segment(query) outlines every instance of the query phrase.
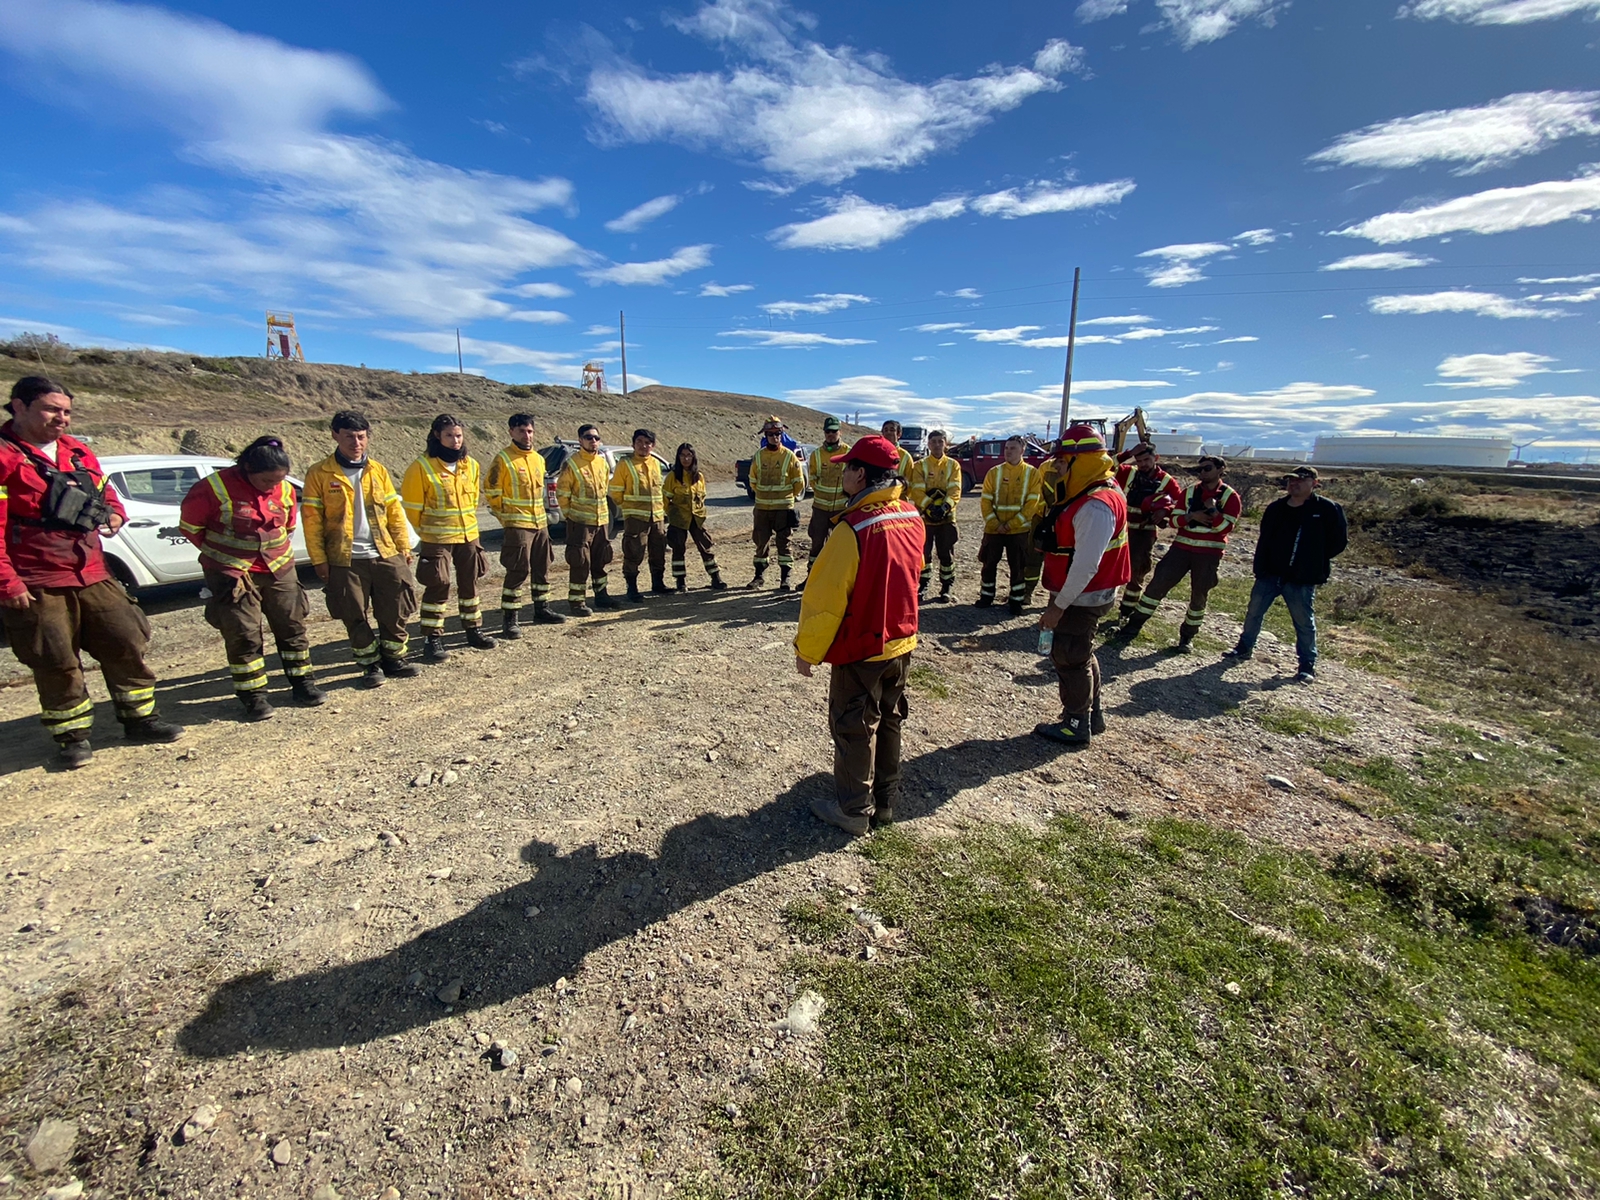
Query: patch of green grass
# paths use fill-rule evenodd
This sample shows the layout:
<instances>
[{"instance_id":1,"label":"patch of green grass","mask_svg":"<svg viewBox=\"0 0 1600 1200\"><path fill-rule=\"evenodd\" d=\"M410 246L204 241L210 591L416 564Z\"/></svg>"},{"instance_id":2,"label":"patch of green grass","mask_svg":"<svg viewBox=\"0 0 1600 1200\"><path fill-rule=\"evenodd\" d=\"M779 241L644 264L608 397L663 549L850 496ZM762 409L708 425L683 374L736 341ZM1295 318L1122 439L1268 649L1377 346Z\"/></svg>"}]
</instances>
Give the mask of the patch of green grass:
<instances>
[{"instance_id":1,"label":"patch of green grass","mask_svg":"<svg viewBox=\"0 0 1600 1200\"><path fill-rule=\"evenodd\" d=\"M835 902L820 900L795 901L785 906L782 912L783 919L791 934L810 944L816 945L833 941L851 929L854 924L854 918Z\"/></svg>"},{"instance_id":2,"label":"patch of green grass","mask_svg":"<svg viewBox=\"0 0 1600 1200\"><path fill-rule=\"evenodd\" d=\"M1354 722L1347 717L1319 712L1291 705L1272 704L1246 710L1245 715L1267 730L1286 736L1298 736L1310 734L1329 740L1350 736L1355 730Z\"/></svg>"},{"instance_id":3,"label":"patch of green grass","mask_svg":"<svg viewBox=\"0 0 1600 1200\"><path fill-rule=\"evenodd\" d=\"M719 1139L721 1179L696 1185L698 1195L938 1198L1363 1196L1519 1197L1590 1195L1600 1175L1600 1120L1589 1088L1600 1080L1600 962L1519 937L1418 921L1367 880L1331 874L1307 856L1262 849L1205 827L1164 820L1131 842L1098 825L1061 819L1039 834L1002 826L932 842L889 830L864 846L878 867L873 907L905 932L902 952L874 960L801 958L800 981L828 998L820 1074L785 1065L768 1074L735 1118L716 1108L707 1116Z\"/></svg>"},{"instance_id":4,"label":"patch of green grass","mask_svg":"<svg viewBox=\"0 0 1600 1200\"><path fill-rule=\"evenodd\" d=\"M940 699L949 699L952 693L948 680L939 670L925 664L915 663L908 670L907 680L908 686L920 693Z\"/></svg>"}]
</instances>

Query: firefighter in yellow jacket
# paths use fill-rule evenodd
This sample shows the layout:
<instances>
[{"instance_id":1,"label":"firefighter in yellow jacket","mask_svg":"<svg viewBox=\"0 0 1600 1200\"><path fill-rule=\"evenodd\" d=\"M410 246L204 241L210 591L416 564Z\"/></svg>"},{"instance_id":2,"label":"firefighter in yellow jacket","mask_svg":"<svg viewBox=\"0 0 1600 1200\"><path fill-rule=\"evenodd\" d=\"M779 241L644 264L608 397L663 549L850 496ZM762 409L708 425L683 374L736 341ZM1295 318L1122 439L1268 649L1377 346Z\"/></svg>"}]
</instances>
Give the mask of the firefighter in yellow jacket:
<instances>
[{"instance_id":1,"label":"firefighter in yellow jacket","mask_svg":"<svg viewBox=\"0 0 1600 1200\"><path fill-rule=\"evenodd\" d=\"M701 556L713 590L726 590L728 586L721 576L715 554L713 541L706 529L706 480L698 465L697 453L691 443L682 443L678 448L673 466L664 474L663 497L667 511L667 541L671 552L675 591L687 591L685 559L688 543L692 540Z\"/></svg>"},{"instance_id":2,"label":"firefighter in yellow jacket","mask_svg":"<svg viewBox=\"0 0 1600 1200\"><path fill-rule=\"evenodd\" d=\"M898 475L908 482L915 463L914 456L899 443L904 429L900 422L890 419L883 422L881 426L881 436L896 448L899 459Z\"/></svg>"},{"instance_id":3,"label":"firefighter in yellow jacket","mask_svg":"<svg viewBox=\"0 0 1600 1200\"><path fill-rule=\"evenodd\" d=\"M1027 589L1025 579L1029 544L1041 501L1039 471L1023 461L1024 443L1020 436L1007 438L1004 449L1005 461L989 470L983 484L980 502L985 528L979 551L981 570L980 594L976 607L991 607L995 598L998 565L1002 557L1006 559L1010 576L1009 609L1013 615L1022 613Z\"/></svg>"},{"instance_id":4,"label":"firefighter in yellow jacket","mask_svg":"<svg viewBox=\"0 0 1600 1200\"><path fill-rule=\"evenodd\" d=\"M652 430L639 429L634 432L632 454L618 459L609 483L609 500L623 517L623 574L627 586L626 601L635 604L645 603L638 585L639 572L647 557L652 581L652 594L670 594L665 579L667 539L661 463L652 454L657 438Z\"/></svg>"},{"instance_id":5,"label":"firefighter in yellow jacket","mask_svg":"<svg viewBox=\"0 0 1600 1200\"><path fill-rule=\"evenodd\" d=\"M614 556L609 537L610 512L607 501L609 474L606 460L600 452L600 435L597 425L586 424L579 428L580 449L566 459L558 476L556 488L557 502L566 527L566 558L570 574L568 598L570 611L577 616L591 616L592 611L585 601L588 585L592 580L597 608L618 609L621 603L608 593L607 568Z\"/></svg>"},{"instance_id":6,"label":"firefighter in yellow jacket","mask_svg":"<svg viewBox=\"0 0 1600 1200\"><path fill-rule=\"evenodd\" d=\"M501 601L502 637L514 640L521 637L522 584L530 579L535 623L550 624L564 623L564 618L548 609L549 577L554 560L545 505L546 463L534 446L534 418L527 413L514 413L507 421L511 444L501 450L490 465L485 494L486 504L502 525L503 535L500 559L504 572Z\"/></svg>"},{"instance_id":7,"label":"firefighter in yellow jacket","mask_svg":"<svg viewBox=\"0 0 1600 1200\"><path fill-rule=\"evenodd\" d=\"M768 547L776 539L780 572L779 592L791 592L790 577L793 561L790 549L791 532L799 526L795 507L805 490L804 470L797 455L783 444L784 423L777 417L771 415L763 425L763 444L751 459L748 476L755 503L753 534L755 575L748 588L759 589L764 586L764 575L769 564Z\"/></svg>"},{"instance_id":8,"label":"firefighter in yellow jacket","mask_svg":"<svg viewBox=\"0 0 1600 1200\"><path fill-rule=\"evenodd\" d=\"M833 458L847 455L851 447L841 441L841 422L830 415L823 423L824 442L813 450L806 463L808 480L813 492L811 513L808 528L809 547L808 556L808 571L815 563L831 530L834 517L849 505L842 488L843 466L832 462Z\"/></svg>"},{"instance_id":9,"label":"firefighter in yellow jacket","mask_svg":"<svg viewBox=\"0 0 1600 1200\"><path fill-rule=\"evenodd\" d=\"M925 526L925 541L918 593L919 601L923 600L931 579L933 559L937 552L940 570L940 591L934 601L944 603L950 600L955 580L954 548L959 540L955 516L963 484L961 464L947 455L948 436L944 430L933 430L928 437L929 454L911 467L909 500L916 506Z\"/></svg>"},{"instance_id":10,"label":"firefighter in yellow jacket","mask_svg":"<svg viewBox=\"0 0 1600 1200\"><path fill-rule=\"evenodd\" d=\"M424 662L440 662L447 658L443 637L453 567L459 614L469 647L492 650L495 640L483 632L477 582L487 574L487 560L479 539L477 512L481 491L481 470L466 451L464 426L450 414L440 414L431 425L425 454L409 466L402 481L401 494L405 515L420 537L416 575L423 588L420 625L424 638Z\"/></svg>"},{"instance_id":11,"label":"firefighter in yellow jacket","mask_svg":"<svg viewBox=\"0 0 1600 1200\"><path fill-rule=\"evenodd\" d=\"M336 452L307 471L301 499L301 519L308 555L319 578L325 582L325 598L330 614L344 623L361 674L358 687L380 687L386 678L409 678L418 675L418 668L407 660L409 620L418 607L411 565L411 529L388 470L367 453L371 427L363 413L346 410L335 413L330 424ZM376 634L368 616L377 622Z\"/></svg>"}]
</instances>

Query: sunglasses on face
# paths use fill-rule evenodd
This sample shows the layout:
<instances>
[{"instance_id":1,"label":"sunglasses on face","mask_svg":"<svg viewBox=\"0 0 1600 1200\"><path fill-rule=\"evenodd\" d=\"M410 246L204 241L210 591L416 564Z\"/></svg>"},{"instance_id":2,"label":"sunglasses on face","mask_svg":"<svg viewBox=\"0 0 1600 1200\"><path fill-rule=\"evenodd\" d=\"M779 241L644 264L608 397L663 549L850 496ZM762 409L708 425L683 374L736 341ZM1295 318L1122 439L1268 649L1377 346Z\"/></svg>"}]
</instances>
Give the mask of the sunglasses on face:
<instances>
[{"instance_id":1,"label":"sunglasses on face","mask_svg":"<svg viewBox=\"0 0 1600 1200\"><path fill-rule=\"evenodd\" d=\"M597 435L589 434L591 435L582 435L580 439L582 441L598 441L599 439Z\"/></svg>"}]
</instances>

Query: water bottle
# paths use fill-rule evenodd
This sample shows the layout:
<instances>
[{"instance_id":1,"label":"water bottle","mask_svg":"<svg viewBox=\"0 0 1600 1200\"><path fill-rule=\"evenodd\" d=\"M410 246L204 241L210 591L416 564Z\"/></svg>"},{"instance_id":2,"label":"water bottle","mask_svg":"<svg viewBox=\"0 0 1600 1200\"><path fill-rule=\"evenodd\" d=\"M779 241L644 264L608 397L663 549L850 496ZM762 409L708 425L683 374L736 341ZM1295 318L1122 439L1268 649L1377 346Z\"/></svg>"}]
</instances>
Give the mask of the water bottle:
<instances>
[{"instance_id":1,"label":"water bottle","mask_svg":"<svg viewBox=\"0 0 1600 1200\"><path fill-rule=\"evenodd\" d=\"M1044 657L1049 657L1052 653L1054 630L1041 629L1038 638L1038 653Z\"/></svg>"}]
</instances>

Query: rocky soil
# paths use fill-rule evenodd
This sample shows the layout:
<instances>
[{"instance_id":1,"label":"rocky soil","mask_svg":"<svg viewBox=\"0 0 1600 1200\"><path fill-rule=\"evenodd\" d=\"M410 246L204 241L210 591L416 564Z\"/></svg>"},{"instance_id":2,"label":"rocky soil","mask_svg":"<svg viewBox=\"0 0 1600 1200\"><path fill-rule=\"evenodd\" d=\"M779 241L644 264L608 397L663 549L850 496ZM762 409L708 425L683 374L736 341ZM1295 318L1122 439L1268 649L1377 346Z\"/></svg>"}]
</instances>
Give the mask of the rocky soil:
<instances>
[{"instance_id":1,"label":"rocky soil","mask_svg":"<svg viewBox=\"0 0 1600 1200\"><path fill-rule=\"evenodd\" d=\"M283 709L267 725L238 724L218 642L188 591L151 601L162 710L188 727L175 747L126 747L102 708L94 763L71 776L52 771L27 674L4 652L0 688L0 954L0 1195L120 1196L356 1197L659 1196L713 1163L703 1120L778 1061L817 1066L818 1040L784 970L796 947L782 910L821 893L867 899L871 867L843 836L811 819L806 802L830 786L824 679L800 679L789 647L799 600L769 592L712 594L692 562L691 592L476 652L461 647L418 679L358 692L341 629L315 601L314 654L331 699L322 710ZM1364 814L1368 797L1315 769L1326 741L1268 733L1248 716L1253 706L1290 704L1316 714L1363 714L1350 748L1402 757L1418 746L1421 711L1393 684L1329 664L1314 689L1292 685L1293 651L1266 637L1253 662L1225 669L1214 653L1172 657L1151 634L1104 661L1110 732L1075 757L1028 735L1056 707L1053 672L1036 656L1034 619L962 605L926 607L906 739L905 819L926 836L989 821L1039 822L1063 812L1121 827L1170 813L1321 853L1394 835ZM749 508L723 485L711 519L731 579L749 579ZM960 596L976 595L977 504L961 505ZM915 948L866 919L858 940L884 964ZM1213 615L1209 632L1230 639L1230 622Z\"/></svg>"}]
</instances>

